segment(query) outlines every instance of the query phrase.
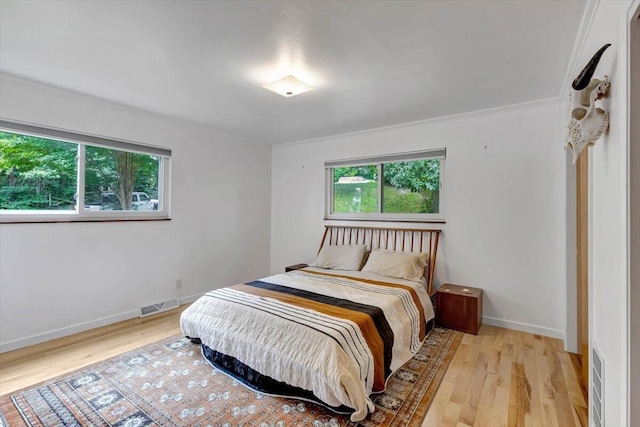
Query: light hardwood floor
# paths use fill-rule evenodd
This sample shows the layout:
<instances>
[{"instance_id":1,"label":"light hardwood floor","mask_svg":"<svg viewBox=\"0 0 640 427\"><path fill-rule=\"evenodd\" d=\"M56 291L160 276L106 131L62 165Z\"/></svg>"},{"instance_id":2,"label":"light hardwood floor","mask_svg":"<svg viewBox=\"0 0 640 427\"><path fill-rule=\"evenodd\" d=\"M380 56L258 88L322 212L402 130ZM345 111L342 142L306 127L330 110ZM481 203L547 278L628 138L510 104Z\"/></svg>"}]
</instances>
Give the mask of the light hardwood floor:
<instances>
[{"instance_id":1,"label":"light hardwood floor","mask_svg":"<svg viewBox=\"0 0 640 427\"><path fill-rule=\"evenodd\" d=\"M466 334L442 382L422 427L511 426L587 426L587 409L584 396L577 375L579 370L569 353L564 352L560 340L484 325L477 336ZM126 321L0 355L0 396L77 369L158 340L180 333L178 318L184 307L147 318Z\"/></svg>"},{"instance_id":2,"label":"light hardwood floor","mask_svg":"<svg viewBox=\"0 0 640 427\"><path fill-rule=\"evenodd\" d=\"M423 427L510 426L587 426L588 411L584 394L578 377L580 370L577 357L564 351L561 340L491 326L483 325L477 336L466 334L441 384L423 424Z\"/></svg>"},{"instance_id":3,"label":"light hardwood floor","mask_svg":"<svg viewBox=\"0 0 640 427\"><path fill-rule=\"evenodd\" d=\"M145 318L137 318L94 329L51 341L17 350L0 354L0 396L5 394L72 371L176 334L180 334L179 319L180 314L188 305L184 305L176 309Z\"/></svg>"}]
</instances>

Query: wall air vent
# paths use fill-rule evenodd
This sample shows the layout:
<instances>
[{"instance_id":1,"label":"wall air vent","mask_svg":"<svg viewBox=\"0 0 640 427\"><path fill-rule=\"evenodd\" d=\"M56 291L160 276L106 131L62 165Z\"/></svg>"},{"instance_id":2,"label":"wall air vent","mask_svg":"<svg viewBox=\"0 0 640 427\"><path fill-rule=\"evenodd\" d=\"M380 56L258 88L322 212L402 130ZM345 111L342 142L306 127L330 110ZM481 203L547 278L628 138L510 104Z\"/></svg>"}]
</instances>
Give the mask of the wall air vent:
<instances>
[{"instance_id":1,"label":"wall air vent","mask_svg":"<svg viewBox=\"0 0 640 427\"><path fill-rule=\"evenodd\" d=\"M177 300L168 300L168 301L141 307L139 307L139 317L146 317L146 316L176 308L180 305Z\"/></svg>"},{"instance_id":2,"label":"wall air vent","mask_svg":"<svg viewBox=\"0 0 640 427\"><path fill-rule=\"evenodd\" d=\"M594 341L593 343L592 350L592 372L591 370L592 378L592 386L591 401L593 410L592 411L592 421L591 425L595 427L602 427L604 418L603 416L604 402L603 396L604 386L604 360Z\"/></svg>"}]
</instances>

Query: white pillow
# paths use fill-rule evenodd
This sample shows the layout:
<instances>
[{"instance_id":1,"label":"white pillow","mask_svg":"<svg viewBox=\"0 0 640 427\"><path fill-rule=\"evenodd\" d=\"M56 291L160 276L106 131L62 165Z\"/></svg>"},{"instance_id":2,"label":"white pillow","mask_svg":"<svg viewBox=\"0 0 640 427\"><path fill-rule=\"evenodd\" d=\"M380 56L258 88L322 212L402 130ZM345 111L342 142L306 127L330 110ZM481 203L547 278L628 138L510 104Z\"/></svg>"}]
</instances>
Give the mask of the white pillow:
<instances>
[{"instance_id":1,"label":"white pillow","mask_svg":"<svg viewBox=\"0 0 640 427\"><path fill-rule=\"evenodd\" d=\"M400 252L376 249L372 251L367 262L362 270L386 276L391 277L415 281L420 281L424 274L427 263L427 253L422 253Z\"/></svg>"},{"instance_id":2,"label":"white pillow","mask_svg":"<svg viewBox=\"0 0 640 427\"><path fill-rule=\"evenodd\" d=\"M323 246L314 263L309 265L316 267L329 269L333 269L357 271L361 268L363 257L366 249L366 245L326 245L328 246Z\"/></svg>"}]
</instances>

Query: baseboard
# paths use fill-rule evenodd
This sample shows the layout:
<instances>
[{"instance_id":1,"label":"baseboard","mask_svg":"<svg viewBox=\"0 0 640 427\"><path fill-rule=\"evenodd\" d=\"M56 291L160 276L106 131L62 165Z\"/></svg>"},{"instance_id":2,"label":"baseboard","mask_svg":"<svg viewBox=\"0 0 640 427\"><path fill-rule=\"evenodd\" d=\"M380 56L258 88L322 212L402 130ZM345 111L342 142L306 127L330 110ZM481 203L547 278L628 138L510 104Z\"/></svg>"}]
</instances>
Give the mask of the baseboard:
<instances>
[{"instance_id":1,"label":"baseboard","mask_svg":"<svg viewBox=\"0 0 640 427\"><path fill-rule=\"evenodd\" d=\"M195 295L188 296L186 297L178 298L178 301L180 305L193 303L194 302L204 294L197 294Z\"/></svg>"},{"instance_id":2,"label":"baseboard","mask_svg":"<svg viewBox=\"0 0 640 427\"><path fill-rule=\"evenodd\" d=\"M37 344L81 332L134 318L138 316L137 310L133 310L126 312L90 321L38 334L33 335L4 343L0 343L0 353L6 352Z\"/></svg>"},{"instance_id":3,"label":"baseboard","mask_svg":"<svg viewBox=\"0 0 640 427\"><path fill-rule=\"evenodd\" d=\"M482 320L484 324L501 327L508 329L516 330L536 334L558 339L564 340L564 333L560 330L542 327L535 325L524 323L506 320L483 316Z\"/></svg>"},{"instance_id":4,"label":"baseboard","mask_svg":"<svg viewBox=\"0 0 640 427\"><path fill-rule=\"evenodd\" d=\"M96 328L131 319L138 317L138 310L132 310L126 312L66 327L38 334L33 335L8 342L0 343L0 353L3 353L38 344ZM198 294L190 296L179 298L178 301L180 305L192 303L199 298L202 294Z\"/></svg>"}]
</instances>

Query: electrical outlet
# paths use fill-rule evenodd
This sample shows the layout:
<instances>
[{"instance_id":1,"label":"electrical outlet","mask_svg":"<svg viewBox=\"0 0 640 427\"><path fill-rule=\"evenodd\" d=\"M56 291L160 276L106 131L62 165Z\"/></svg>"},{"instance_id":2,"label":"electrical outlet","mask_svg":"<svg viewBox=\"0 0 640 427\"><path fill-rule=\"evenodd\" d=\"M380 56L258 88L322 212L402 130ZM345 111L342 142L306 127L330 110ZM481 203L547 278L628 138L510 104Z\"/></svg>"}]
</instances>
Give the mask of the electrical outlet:
<instances>
[{"instance_id":1,"label":"electrical outlet","mask_svg":"<svg viewBox=\"0 0 640 427\"><path fill-rule=\"evenodd\" d=\"M177 279L176 282L176 289L182 289L183 285L183 280L181 279Z\"/></svg>"}]
</instances>

